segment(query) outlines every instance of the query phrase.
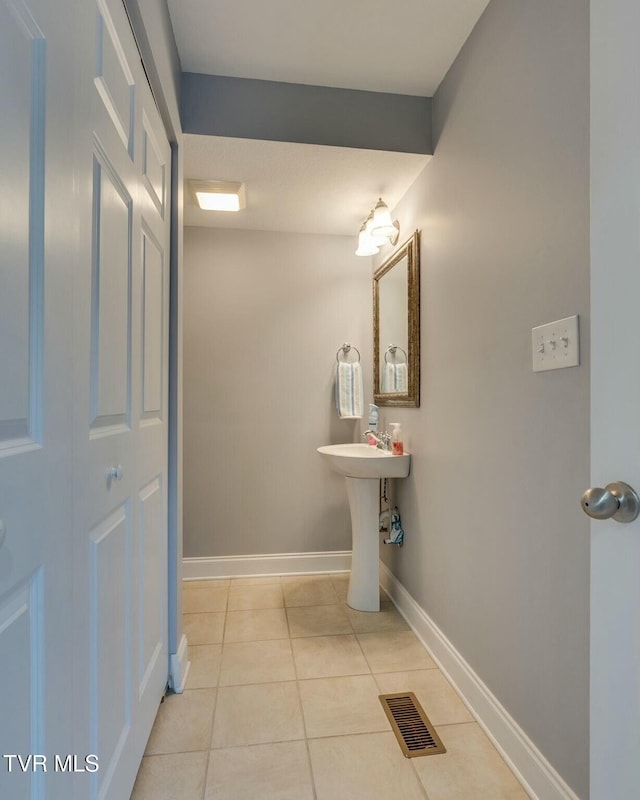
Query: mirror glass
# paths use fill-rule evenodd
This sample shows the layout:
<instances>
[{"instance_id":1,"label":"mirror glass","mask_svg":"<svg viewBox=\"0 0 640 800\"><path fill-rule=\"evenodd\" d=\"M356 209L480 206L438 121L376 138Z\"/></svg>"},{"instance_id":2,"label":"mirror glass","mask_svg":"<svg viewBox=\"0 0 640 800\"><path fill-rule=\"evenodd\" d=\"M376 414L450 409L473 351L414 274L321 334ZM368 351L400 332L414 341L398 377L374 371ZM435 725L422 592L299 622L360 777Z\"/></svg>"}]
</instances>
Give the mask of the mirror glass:
<instances>
[{"instance_id":1,"label":"mirror glass","mask_svg":"<svg viewBox=\"0 0 640 800\"><path fill-rule=\"evenodd\" d=\"M383 406L419 406L419 230L375 271L374 280L374 403Z\"/></svg>"}]
</instances>

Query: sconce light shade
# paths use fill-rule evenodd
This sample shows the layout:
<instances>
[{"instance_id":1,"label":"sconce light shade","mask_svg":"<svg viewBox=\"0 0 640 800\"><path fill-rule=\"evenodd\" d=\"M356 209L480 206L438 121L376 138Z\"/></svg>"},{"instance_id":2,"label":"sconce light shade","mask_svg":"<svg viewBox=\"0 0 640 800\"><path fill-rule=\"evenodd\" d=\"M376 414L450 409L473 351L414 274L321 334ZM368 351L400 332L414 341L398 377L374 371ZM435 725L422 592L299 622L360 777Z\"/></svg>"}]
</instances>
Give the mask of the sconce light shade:
<instances>
[{"instance_id":1,"label":"sconce light shade","mask_svg":"<svg viewBox=\"0 0 640 800\"><path fill-rule=\"evenodd\" d=\"M368 256L377 254L381 246L388 243L394 245L398 242L400 227L398 221L393 221L387 206L380 197L375 207L364 222L360 230L356 255L361 256Z\"/></svg>"},{"instance_id":2,"label":"sconce light shade","mask_svg":"<svg viewBox=\"0 0 640 800\"><path fill-rule=\"evenodd\" d=\"M190 188L195 202L202 210L225 211L238 211L245 208L246 202L245 188L244 183L223 181L189 181Z\"/></svg>"},{"instance_id":3,"label":"sconce light shade","mask_svg":"<svg viewBox=\"0 0 640 800\"><path fill-rule=\"evenodd\" d=\"M386 204L380 197L375 207L373 214L373 219L370 230L371 237L380 238L384 240L391 240L395 238L399 235L399 225L393 222L388 208Z\"/></svg>"},{"instance_id":4,"label":"sconce light shade","mask_svg":"<svg viewBox=\"0 0 640 800\"><path fill-rule=\"evenodd\" d=\"M387 243L387 238L383 235L373 232L375 223L374 218L374 211L372 210L364 223L364 227L367 235L376 247L379 247Z\"/></svg>"},{"instance_id":5,"label":"sconce light shade","mask_svg":"<svg viewBox=\"0 0 640 800\"><path fill-rule=\"evenodd\" d=\"M355 253L358 256L369 256L377 254L379 252L379 248L367 233L366 228L366 223L362 225L359 233L358 242L358 247Z\"/></svg>"}]
</instances>

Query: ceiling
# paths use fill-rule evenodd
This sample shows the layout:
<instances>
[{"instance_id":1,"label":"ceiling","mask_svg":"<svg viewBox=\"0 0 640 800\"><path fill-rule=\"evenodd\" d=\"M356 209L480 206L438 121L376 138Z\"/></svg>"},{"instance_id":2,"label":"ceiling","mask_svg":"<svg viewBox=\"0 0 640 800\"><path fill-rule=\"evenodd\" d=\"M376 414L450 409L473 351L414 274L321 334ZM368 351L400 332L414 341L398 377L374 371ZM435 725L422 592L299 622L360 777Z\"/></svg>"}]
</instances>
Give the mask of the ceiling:
<instances>
[{"instance_id":1,"label":"ceiling","mask_svg":"<svg viewBox=\"0 0 640 800\"><path fill-rule=\"evenodd\" d=\"M490 0L321 0L317 2L293 0L170 0L168 4L183 70L218 75L423 96L432 96Z\"/></svg>"},{"instance_id":2,"label":"ceiling","mask_svg":"<svg viewBox=\"0 0 640 800\"><path fill-rule=\"evenodd\" d=\"M431 156L426 155L304 144L185 134L184 169L185 178L243 181L246 185L246 208L239 213L201 211L195 204L187 190L185 194L184 225L343 235L356 235L361 223L381 194L392 209L423 169Z\"/></svg>"},{"instance_id":3,"label":"ceiling","mask_svg":"<svg viewBox=\"0 0 640 800\"><path fill-rule=\"evenodd\" d=\"M432 96L490 0L326 0L311 3L298 0L167 0L183 71L421 96ZM185 191L185 225L329 234L354 234L380 194L392 209L428 162L429 156L423 155L292 143L194 135L185 135L185 178L245 181L248 207L237 214L200 211Z\"/></svg>"}]
</instances>

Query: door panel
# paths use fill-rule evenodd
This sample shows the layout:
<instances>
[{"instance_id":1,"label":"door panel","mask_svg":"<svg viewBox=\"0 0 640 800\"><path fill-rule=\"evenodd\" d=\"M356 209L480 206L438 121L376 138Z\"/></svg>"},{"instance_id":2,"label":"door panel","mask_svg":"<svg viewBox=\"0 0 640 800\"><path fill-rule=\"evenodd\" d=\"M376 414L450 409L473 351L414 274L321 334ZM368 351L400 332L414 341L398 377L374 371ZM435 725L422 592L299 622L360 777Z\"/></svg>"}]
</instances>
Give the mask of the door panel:
<instances>
[{"instance_id":1,"label":"door panel","mask_svg":"<svg viewBox=\"0 0 640 800\"><path fill-rule=\"evenodd\" d=\"M130 318L131 304L132 252L131 248L133 203L130 194L105 155L101 153L94 156L94 176L93 257L91 338L92 343L91 388L91 428L130 424L131 336Z\"/></svg>"},{"instance_id":2,"label":"door panel","mask_svg":"<svg viewBox=\"0 0 640 800\"><path fill-rule=\"evenodd\" d=\"M11 115L3 115L0 163L3 190L0 194L0 273L3 277L0 295L0 337L12 347L0 348L0 375L11 376L11 381L5 381L0 396L0 449L35 441L39 431L41 373L39 355L42 350L42 293L44 217L45 38L28 8L23 2L0 2L0 26L2 33L0 48L0 102L3 108L11 108Z\"/></svg>"},{"instance_id":3,"label":"door panel","mask_svg":"<svg viewBox=\"0 0 640 800\"><path fill-rule=\"evenodd\" d=\"M43 689L44 685L44 660L42 656L43 644L42 571L40 570L19 587L0 604L0 651L8 657L3 666L3 682L6 688L0 695L0 720L15 720L15 726L0 725L0 754L45 754L44 734L45 730ZM0 796L21 798L42 792L43 773L22 773L14 758L9 772L6 758L0 767Z\"/></svg>"},{"instance_id":4,"label":"door panel","mask_svg":"<svg viewBox=\"0 0 640 800\"><path fill-rule=\"evenodd\" d=\"M161 476L156 476L139 494L139 508L138 571L137 579L138 593L138 697L142 698L155 672L166 667L161 662L165 649L167 618L163 587L164 581L163 575L166 567L166 549L164 545L166 538L163 533L166 528L163 482Z\"/></svg>"},{"instance_id":5,"label":"door panel","mask_svg":"<svg viewBox=\"0 0 640 800\"><path fill-rule=\"evenodd\" d=\"M143 225L143 299L142 303L143 335L142 357L143 361L142 378L142 418L147 422L162 419L162 404L163 384L165 376L163 322L164 296L164 256L161 246L145 225Z\"/></svg>"},{"instance_id":6,"label":"door panel","mask_svg":"<svg viewBox=\"0 0 640 800\"><path fill-rule=\"evenodd\" d=\"M90 620L91 642L91 680L92 752L99 754L101 769L94 776L94 796L102 796L118 766L132 724L131 689L131 633L130 629L131 609L131 514L127 502L100 524L89 535L91 554L91 615Z\"/></svg>"},{"instance_id":7,"label":"door panel","mask_svg":"<svg viewBox=\"0 0 640 800\"><path fill-rule=\"evenodd\" d=\"M125 51L114 21L108 8L109 3L98 0L98 12L96 26L96 65L95 84L98 93L126 150L133 156L135 94L135 84Z\"/></svg>"}]
</instances>

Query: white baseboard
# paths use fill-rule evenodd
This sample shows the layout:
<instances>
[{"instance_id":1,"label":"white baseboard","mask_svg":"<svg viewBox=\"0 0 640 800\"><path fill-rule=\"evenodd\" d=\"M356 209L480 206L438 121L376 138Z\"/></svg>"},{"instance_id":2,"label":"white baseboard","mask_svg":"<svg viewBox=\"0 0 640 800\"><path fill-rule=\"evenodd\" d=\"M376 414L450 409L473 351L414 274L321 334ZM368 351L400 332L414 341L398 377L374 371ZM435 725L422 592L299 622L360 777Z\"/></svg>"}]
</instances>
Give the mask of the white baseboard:
<instances>
[{"instance_id":1,"label":"white baseboard","mask_svg":"<svg viewBox=\"0 0 640 800\"><path fill-rule=\"evenodd\" d=\"M238 556L187 558L183 558L183 579L190 580L213 578L242 577L291 574L306 574L350 571L351 564L351 551L332 551L328 552L292 553Z\"/></svg>"},{"instance_id":2,"label":"white baseboard","mask_svg":"<svg viewBox=\"0 0 640 800\"><path fill-rule=\"evenodd\" d=\"M170 665L169 684L171 689L178 694L183 693L191 663L188 659L188 642L186 637L183 633L178 649L177 653L170 655Z\"/></svg>"},{"instance_id":3,"label":"white baseboard","mask_svg":"<svg viewBox=\"0 0 640 800\"><path fill-rule=\"evenodd\" d=\"M533 800L580 800L520 727L415 600L384 564L380 561L380 582L402 615L424 645L514 773Z\"/></svg>"}]
</instances>

